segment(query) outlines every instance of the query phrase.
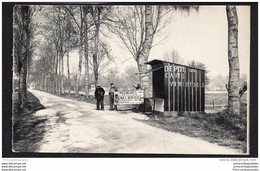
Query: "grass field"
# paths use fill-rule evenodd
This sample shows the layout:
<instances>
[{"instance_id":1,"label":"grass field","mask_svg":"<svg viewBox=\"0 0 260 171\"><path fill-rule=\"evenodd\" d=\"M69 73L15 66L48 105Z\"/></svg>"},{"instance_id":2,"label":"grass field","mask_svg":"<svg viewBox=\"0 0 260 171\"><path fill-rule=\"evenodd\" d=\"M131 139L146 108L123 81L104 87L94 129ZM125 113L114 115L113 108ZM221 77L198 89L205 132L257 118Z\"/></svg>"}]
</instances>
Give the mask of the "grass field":
<instances>
[{"instance_id":1,"label":"grass field","mask_svg":"<svg viewBox=\"0 0 260 171\"><path fill-rule=\"evenodd\" d=\"M211 113L220 112L227 108L228 100L228 96L227 92L211 93L207 93L206 91L205 98L205 112L207 113ZM247 95L246 93L242 96L241 101L243 103L247 103Z\"/></svg>"}]
</instances>

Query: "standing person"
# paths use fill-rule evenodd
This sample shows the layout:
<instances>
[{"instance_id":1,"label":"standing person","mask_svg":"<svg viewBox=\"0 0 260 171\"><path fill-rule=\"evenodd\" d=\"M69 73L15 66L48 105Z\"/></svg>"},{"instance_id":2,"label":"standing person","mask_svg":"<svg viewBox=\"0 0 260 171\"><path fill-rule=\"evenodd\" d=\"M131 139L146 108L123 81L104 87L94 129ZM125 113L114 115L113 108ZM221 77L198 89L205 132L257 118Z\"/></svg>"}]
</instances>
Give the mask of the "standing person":
<instances>
[{"instance_id":1,"label":"standing person","mask_svg":"<svg viewBox=\"0 0 260 171\"><path fill-rule=\"evenodd\" d=\"M114 108L117 112L117 105L119 98L118 100L118 95L117 91L118 93L118 88L115 87L115 91L114 100Z\"/></svg>"},{"instance_id":2,"label":"standing person","mask_svg":"<svg viewBox=\"0 0 260 171\"><path fill-rule=\"evenodd\" d=\"M110 109L108 110L114 110L114 98L115 86L112 82L110 85L111 85L109 93Z\"/></svg>"},{"instance_id":3,"label":"standing person","mask_svg":"<svg viewBox=\"0 0 260 171\"><path fill-rule=\"evenodd\" d=\"M101 110L104 110L104 103L103 99L104 101L104 96L105 92L103 88L102 88L100 84L98 84L96 89L95 92L95 97L97 101L96 105L97 104L96 108L97 106L97 110L100 110L100 104L101 106Z\"/></svg>"}]
</instances>

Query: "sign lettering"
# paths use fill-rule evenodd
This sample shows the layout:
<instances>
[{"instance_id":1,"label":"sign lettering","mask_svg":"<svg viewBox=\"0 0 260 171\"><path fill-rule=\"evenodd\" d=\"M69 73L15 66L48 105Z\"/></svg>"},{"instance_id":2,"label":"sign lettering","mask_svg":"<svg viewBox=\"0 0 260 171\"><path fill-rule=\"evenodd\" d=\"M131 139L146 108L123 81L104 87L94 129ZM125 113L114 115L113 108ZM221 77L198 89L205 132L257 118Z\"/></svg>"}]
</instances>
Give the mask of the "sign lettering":
<instances>
[{"instance_id":1,"label":"sign lettering","mask_svg":"<svg viewBox=\"0 0 260 171\"><path fill-rule=\"evenodd\" d=\"M195 88L200 86L203 87L205 86L203 82L199 83L200 82L185 82L184 80L187 76L188 73L185 72L186 70L184 66L177 66L173 64L169 65L165 64L164 67L165 79L171 78L169 80L170 86L174 86L174 87L178 86L185 87L195 87ZM197 71L194 69L190 69L189 67L188 71L191 75L192 74ZM177 83L175 79L179 80L177 81Z\"/></svg>"},{"instance_id":2,"label":"sign lettering","mask_svg":"<svg viewBox=\"0 0 260 171\"><path fill-rule=\"evenodd\" d=\"M130 91L116 92L114 93L115 105L126 104L140 104L144 103L144 91L142 90L139 90L135 91Z\"/></svg>"}]
</instances>

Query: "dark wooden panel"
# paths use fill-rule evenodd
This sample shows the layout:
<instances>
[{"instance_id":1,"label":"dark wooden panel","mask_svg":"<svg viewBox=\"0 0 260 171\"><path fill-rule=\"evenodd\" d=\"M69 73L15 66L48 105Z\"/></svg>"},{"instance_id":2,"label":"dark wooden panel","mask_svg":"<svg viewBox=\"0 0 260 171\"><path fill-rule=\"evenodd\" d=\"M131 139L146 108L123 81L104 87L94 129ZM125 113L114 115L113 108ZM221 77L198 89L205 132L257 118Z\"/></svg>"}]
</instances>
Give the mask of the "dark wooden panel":
<instances>
[{"instance_id":1,"label":"dark wooden panel","mask_svg":"<svg viewBox=\"0 0 260 171\"><path fill-rule=\"evenodd\" d=\"M194 111L197 111L197 71L199 70L193 70L195 71L194 74L194 93L195 91L194 95L195 93L194 98Z\"/></svg>"},{"instance_id":2,"label":"dark wooden panel","mask_svg":"<svg viewBox=\"0 0 260 171\"><path fill-rule=\"evenodd\" d=\"M180 96L179 94L180 98L179 104L180 108L179 106L179 111L184 111L183 108L183 84L182 86L183 80L182 76L183 72L180 77L180 83L179 88L180 92L179 90L180 94Z\"/></svg>"},{"instance_id":3,"label":"dark wooden panel","mask_svg":"<svg viewBox=\"0 0 260 171\"><path fill-rule=\"evenodd\" d=\"M178 97L177 99L178 95L178 91L177 87L179 86L177 86L178 80L177 82L177 77L174 77L175 82L174 93L174 111L178 111Z\"/></svg>"},{"instance_id":4,"label":"dark wooden panel","mask_svg":"<svg viewBox=\"0 0 260 171\"><path fill-rule=\"evenodd\" d=\"M186 104L186 111L189 111L189 84L188 86L189 80L188 82L189 76L189 71L187 66L186 71L186 79L185 77L186 83L186 96L185 100Z\"/></svg>"},{"instance_id":5,"label":"dark wooden panel","mask_svg":"<svg viewBox=\"0 0 260 171\"><path fill-rule=\"evenodd\" d=\"M198 86L197 91L198 92L197 95L197 111L201 111L201 104L200 106L201 102L201 72L200 69L197 73L198 82Z\"/></svg>"},{"instance_id":6,"label":"dark wooden panel","mask_svg":"<svg viewBox=\"0 0 260 171\"><path fill-rule=\"evenodd\" d=\"M176 100L175 97L176 95L175 95L176 94L175 87L176 87L176 80L175 80L175 77L173 77L173 87L172 87L172 90L173 90L173 98L172 98L173 109L172 110L175 111L175 107L177 106L175 105ZM173 73L174 74L174 73ZM174 76L175 76L175 75Z\"/></svg>"},{"instance_id":7,"label":"dark wooden panel","mask_svg":"<svg viewBox=\"0 0 260 171\"><path fill-rule=\"evenodd\" d=\"M194 89L193 85L194 81L194 71L192 68L191 77L191 111L194 111Z\"/></svg>"},{"instance_id":8,"label":"dark wooden panel","mask_svg":"<svg viewBox=\"0 0 260 171\"><path fill-rule=\"evenodd\" d=\"M168 71L168 111L170 111L171 100L170 96L171 97L170 93L171 93L170 89L172 88L170 87L171 85L170 86L171 74L170 76L171 72L170 69ZM168 63L168 67L170 68L171 65L172 64Z\"/></svg>"},{"instance_id":9,"label":"dark wooden panel","mask_svg":"<svg viewBox=\"0 0 260 171\"><path fill-rule=\"evenodd\" d=\"M155 70L152 74L153 79L152 81L153 87L152 85L153 91L153 98L164 98L164 78L165 80L164 72L164 68L162 67L161 69L157 70ZM155 69L158 67L153 67L153 69ZM162 66L157 66L160 67Z\"/></svg>"},{"instance_id":10,"label":"dark wooden panel","mask_svg":"<svg viewBox=\"0 0 260 171\"><path fill-rule=\"evenodd\" d=\"M202 82L201 93L201 111L204 111L205 109L205 71L202 71L202 72L201 76L202 74L201 78Z\"/></svg>"},{"instance_id":11,"label":"dark wooden panel","mask_svg":"<svg viewBox=\"0 0 260 171\"><path fill-rule=\"evenodd\" d=\"M174 84L170 85L170 111L173 111L173 101L174 95L173 91L174 87L173 85Z\"/></svg>"},{"instance_id":12,"label":"dark wooden panel","mask_svg":"<svg viewBox=\"0 0 260 171\"><path fill-rule=\"evenodd\" d=\"M170 111L173 111L173 109L174 103L173 105L174 93L173 91L174 87L174 74L172 71L170 72L172 75L170 79ZM173 64L170 65L173 67Z\"/></svg>"},{"instance_id":13,"label":"dark wooden panel","mask_svg":"<svg viewBox=\"0 0 260 171\"><path fill-rule=\"evenodd\" d=\"M169 84L168 79L168 71L166 71L166 66L169 64L165 63L164 66L164 111L168 111L168 94L169 96L168 88Z\"/></svg>"},{"instance_id":14,"label":"dark wooden panel","mask_svg":"<svg viewBox=\"0 0 260 171\"><path fill-rule=\"evenodd\" d=\"M178 81L178 87L177 85L178 93L177 97L178 99L178 105L177 103L178 107L178 111L182 110L181 109L180 107L181 101L181 87L179 85L181 82L179 78L177 79Z\"/></svg>"},{"instance_id":15,"label":"dark wooden panel","mask_svg":"<svg viewBox=\"0 0 260 171\"><path fill-rule=\"evenodd\" d=\"M185 67L184 73L185 77L183 79L182 77L183 83L183 89L182 94L183 100L181 101L183 101L182 105L183 111L186 111L186 69Z\"/></svg>"},{"instance_id":16,"label":"dark wooden panel","mask_svg":"<svg viewBox=\"0 0 260 171\"><path fill-rule=\"evenodd\" d=\"M176 65L178 64L165 63L163 71L164 71L164 98L165 102L164 107L165 111L204 111L205 107L205 95L204 76L204 71L192 68Z\"/></svg>"},{"instance_id":17,"label":"dark wooden panel","mask_svg":"<svg viewBox=\"0 0 260 171\"><path fill-rule=\"evenodd\" d=\"M179 85L179 80L176 75L176 90L175 88L176 92L176 111L179 111L179 88L178 83Z\"/></svg>"},{"instance_id":18,"label":"dark wooden panel","mask_svg":"<svg viewBox=\"0 0 260 171\"><path fill-rule=\"evenodd\" d=\"M192 85L191 87L192 81L192 73L189 68L189 111L192 111Z\"/></svg>"}]
</instances>

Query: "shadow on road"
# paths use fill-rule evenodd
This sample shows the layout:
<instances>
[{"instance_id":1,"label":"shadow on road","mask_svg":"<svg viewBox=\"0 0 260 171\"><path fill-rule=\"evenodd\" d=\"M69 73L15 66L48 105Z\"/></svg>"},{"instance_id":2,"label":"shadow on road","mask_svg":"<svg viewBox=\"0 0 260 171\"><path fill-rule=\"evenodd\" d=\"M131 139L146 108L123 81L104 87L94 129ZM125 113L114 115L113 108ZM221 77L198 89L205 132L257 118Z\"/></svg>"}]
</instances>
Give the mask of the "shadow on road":
<instances>
[{"instance_id":1,"label":"shadow on road","mask_svg":"<svg viewBox=\"0 0 260 171\"><path fill-rule=\"evenodd\" d=\"M13 145L13 149L12 147L13 152L32 152L36 151L39 147L39 143L42 139L44 135L45 131L45 124L48 119L41 116L35 116L35 112L42 109L46 109L45 108L42 104L41 106L39 99L36 97L31 93L27 91L28 100L22 112L18 112L18 95L16 91L13 95Z\"/></svg>"}]
</instances>

